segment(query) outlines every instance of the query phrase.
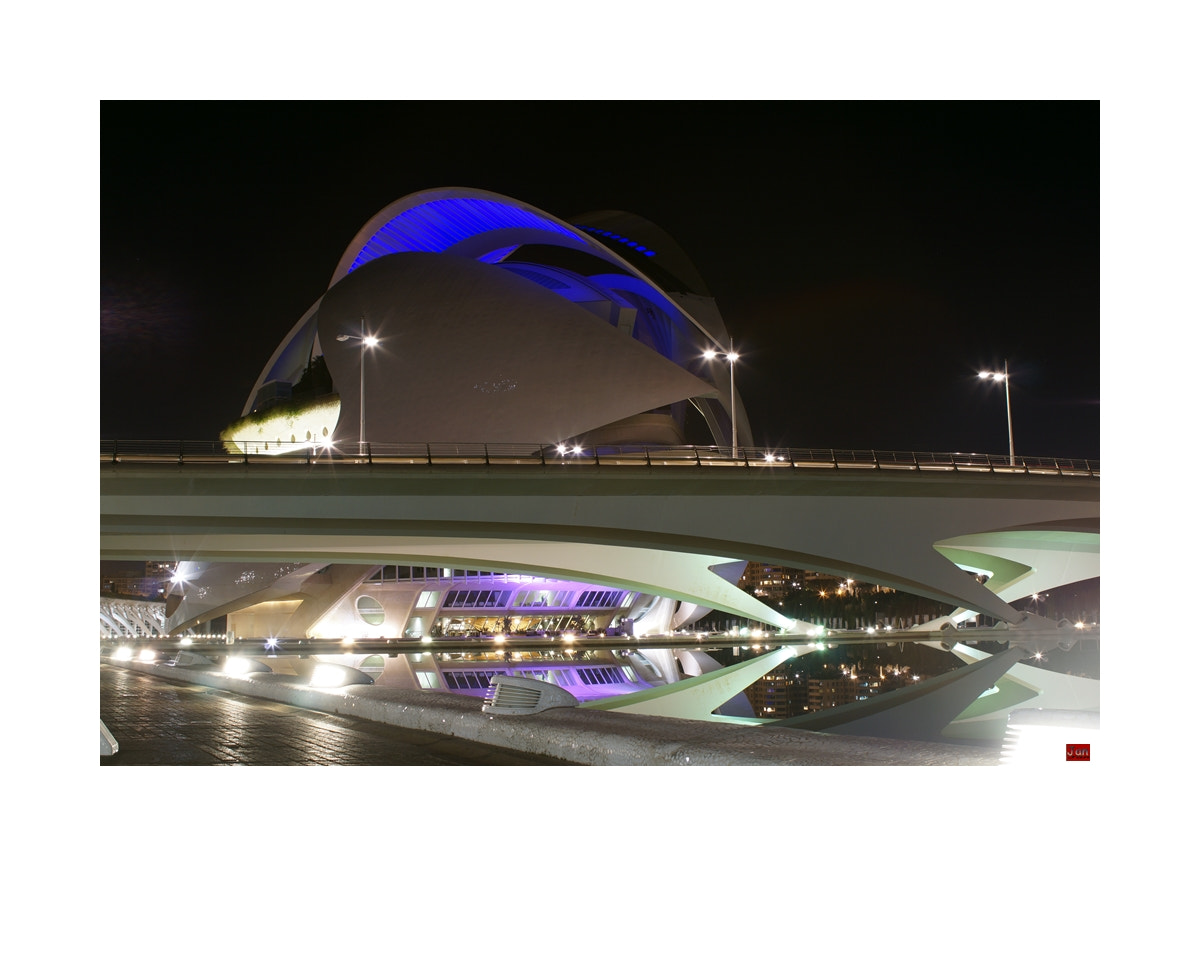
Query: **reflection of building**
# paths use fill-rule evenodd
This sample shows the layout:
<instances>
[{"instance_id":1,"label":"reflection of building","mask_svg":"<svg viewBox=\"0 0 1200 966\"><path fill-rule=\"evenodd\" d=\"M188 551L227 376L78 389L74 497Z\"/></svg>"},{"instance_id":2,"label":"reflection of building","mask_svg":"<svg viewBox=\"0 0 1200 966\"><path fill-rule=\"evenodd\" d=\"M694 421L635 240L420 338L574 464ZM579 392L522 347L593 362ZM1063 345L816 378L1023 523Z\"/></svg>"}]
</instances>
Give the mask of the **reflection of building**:
<instances>
[{"instance_id":1,"label":"reflection of building","mask_svg":"<svg viewBox=\"0 0 1200 966\"><path fill-rule=\"evenodd\" d=\"M789 718L805 713L806 707L808 676L802 673L790 672L784 666L764 676L745 691L756 716L764 718Z\"/></svg>"},{"instance_id":2,"label":"reflection of building","mask_svg":"<svg viewBox=\"0 0 1200 966\"><path fill-rule=\"evenodd\" d=\"M811 678L807 683L806 708L809 713L841 705L857 699L859 690L858 680L847 675L834 678Z\"/></svg>"},{"instance_id":3,"label":"reflection of building","mask_svg":"<svg viewBox=\"0 0 1200 966\"><path fill-rule=\"evenodd\" d=\"M734 396L727 362L705 360L704 351L733 345L715 303L691 261L659 227L627 213L603 210L566 222L522 202L480 190L443 189L409 195L382 210L361 229L344 253L325 292L283 338L250 391L241 416L221 434L229 452L273 455L334 449L344 453L396 454L397 447L433 441L487 445L493 458L507 451L572 459L577 447L730 444L735 434L742 448L754 442L744 408ZM422 555L398 545L371 566L323 561L287 564L187 563L185 580L167 607L174 627L183 628L226 614L231 635L250 637L450 638L501 634L528 637L668 631L696 620L707 608L670 599L649 580L622 589L588 577L588 547L508 533L489 560L433 537ZM705 578L737 581L742 562L700 554L666 553L661 564ZM787 623L756 600L732 590L758 620ZM672 658L658 662L667 680L681 673ZM609 561L609 580L632 569Z\"/></svg>"}]
</instances>

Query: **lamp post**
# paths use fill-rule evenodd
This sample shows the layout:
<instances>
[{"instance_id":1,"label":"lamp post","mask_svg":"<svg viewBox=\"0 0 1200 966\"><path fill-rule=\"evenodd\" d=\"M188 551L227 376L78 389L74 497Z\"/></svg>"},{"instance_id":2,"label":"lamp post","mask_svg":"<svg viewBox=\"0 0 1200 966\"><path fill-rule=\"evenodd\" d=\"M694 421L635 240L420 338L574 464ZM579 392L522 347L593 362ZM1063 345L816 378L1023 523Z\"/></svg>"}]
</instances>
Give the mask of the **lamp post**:
<instances>
[{"instance_id":1,"label":"lamp post","mask_svg":"<svg viewBox=\"0 0 1200 966\"><path fill-rule=\"evenodd\" d=\"M731 348L724 356L729 363L730 371L730 412L732 433L731 438L732 455L736 460L738 451L736 416L736 401L734 377L734 366L739 357L737 353ZM710 349L703 352L703 357L709 361L715 359L719 354L716 350Z\"/></svg>"},{"instance_id":2,"label":"lamp post","mask_svg":"<svg viewBox=\"0 0 1200 966\"><path fill-rule=\"evenodd\" d=\"M364 455L365 449L365 358L366 350L377 345L379 340L375 337L366 335L365 328L365 318L360 318L360 332L359 336L360 348L360 419L359 456ZM337 341L342 342L348 341L352 336L344 334L337 336Z\"/></svg>"},{"instance_id":3,"label":"lamp post","mask_svg":"<svg viewBox=\"0 0 1200 966\"><path fill-rule=\"evenodd\" d=\"M1009 444L1010 465L1015 465L1015 452L1014 448L1009 385L1010 380L1008 370L1007 360L1005 360L1003 372L981 371L978 376L982 379L990 379L1003 382L1005 387L1006 408Z\"/></svg>"}]
</instances>

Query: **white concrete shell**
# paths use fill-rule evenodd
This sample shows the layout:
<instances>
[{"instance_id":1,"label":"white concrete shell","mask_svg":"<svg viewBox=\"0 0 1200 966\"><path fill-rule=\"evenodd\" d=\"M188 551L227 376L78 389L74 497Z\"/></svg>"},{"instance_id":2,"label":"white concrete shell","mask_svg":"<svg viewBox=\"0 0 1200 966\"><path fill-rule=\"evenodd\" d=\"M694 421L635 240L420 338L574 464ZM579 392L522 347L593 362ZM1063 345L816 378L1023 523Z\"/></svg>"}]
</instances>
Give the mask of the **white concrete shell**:
<instances>
[{"instance_id":1,"label":"white concrete shell","mask_svg":"<svg viewBox=\"0 0 1200 966\"><path fill-rule=\"evenodd\" d=\"M365 438L372 442L540 442L550 445L681 400L713 394L714 388L578 305L508 270L455 255L407 253L384 256L367 264L335 285L325 296L318 314L318 333L330 373L342 402L335 443L357 441L360 425L360 364L364 366L361 395L365 398ZM380 344L364 352L357 339L361 321Z\"/></svg>"},{"instance_id":2,"label":"white concrete shell","mask_svg":"<svg viewBox=\"0 0 1200 966\"><path fill-rule=\"evenodd\" d=\"M736 413L740 443L754 442L743 405L731 398L725 375L700 361L704 349L730 346L729 335L695 268L664 231L638 217L618 212L591 213L592 226L574 226L518 200L478 189L446 188L415 193L386 206L366 223L343 253L325 294L304 314L268 360L247 399L242 416L250 414L264 385L297 383L312 357L324 356L341 406L335 440L467 442L555 441L588 433L605 442L682 442L641 415L668 407L677 425L690 404L700 412L718 442L729 443L729 413ZM652 250L605 226L637 232L663 251ZM584 261L568 270L554 262L564 253ZM364 354L360 338L364 333L384 341Z\"/></svg>"}]
</instances>

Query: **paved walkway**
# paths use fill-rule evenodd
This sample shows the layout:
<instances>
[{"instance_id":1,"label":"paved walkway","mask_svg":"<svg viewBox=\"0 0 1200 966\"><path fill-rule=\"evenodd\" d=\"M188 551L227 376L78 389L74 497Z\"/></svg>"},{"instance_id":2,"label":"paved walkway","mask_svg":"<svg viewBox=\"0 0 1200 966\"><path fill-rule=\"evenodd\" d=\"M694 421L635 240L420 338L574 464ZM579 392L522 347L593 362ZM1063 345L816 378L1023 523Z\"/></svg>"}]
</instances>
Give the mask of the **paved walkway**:
<instances>
[{"instance_id":1,"label":"paved walkway","mask_svg":"<svg viewBox=\"0 0 1200 966\"><path fill-rule=\"evenodd\" d=\"M118 753L100 758L101 765L558 765L567 763L547 757L520 753L431 732L396 727L361 719L340 717L267 700L213 689L202 685L172 682L137 670L102 665L100 671L100 718L119 741Z\"/></svg>"},{"instance_id":2,"label":"paved walkway","mask_svg":"<svg viewBox=\"0 0 1200 966\"><path fill-rule=\"evenodd\" d=\"M112 664L181 684L217 689L335 715L472 741L494 749L580 764L621 765L997 765L999 748L807 733L792 729L766 728L573 708L556 708L531 716L496 715L482 712L480 699L439 691L421 691L366 685L329 689L311 688L281 674L261 673L238 679L215 672L108 661ZM103 714L102 719L124 749L122 734Z\"/></svg>"}]
</instances>

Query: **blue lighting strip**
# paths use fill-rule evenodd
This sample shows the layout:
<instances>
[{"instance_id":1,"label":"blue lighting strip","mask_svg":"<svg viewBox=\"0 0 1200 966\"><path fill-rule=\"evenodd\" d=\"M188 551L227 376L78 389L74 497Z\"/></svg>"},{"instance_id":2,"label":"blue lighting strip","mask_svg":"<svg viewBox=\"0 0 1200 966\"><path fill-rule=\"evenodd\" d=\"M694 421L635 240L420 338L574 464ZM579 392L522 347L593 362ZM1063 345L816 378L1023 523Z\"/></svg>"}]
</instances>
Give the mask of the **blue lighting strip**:
<instances>
[{"instance_id":1,"label":"blue lighting strip","mask_svg":"<svg viewBox=\"0 0 1200 966\"><path fill-rule=\"evenodd\" d=\"M399 213L378 229L356 257L350 268L350 272L375 258L401 252L441 252L463 240L484 232L506 228L529 228L550 231L570 237L576 237L570 229L517 206L491 200L467 198L451 198L431 201Z\"/></svg>"},{"instance_id":2,"label":"blue lighting strip","mask_svg":"<svg viewBox=\"0 0 1200 966\"><path fill-rule=\"evenodd\" d=\"M656 252L651 250L635 241L619 235L613 232L583 225L577 225L576 227L595 235L602 236L611 240L612 242L622 244L632 248L648 257L654 257Z\"/></svg>"}]
</instances>

